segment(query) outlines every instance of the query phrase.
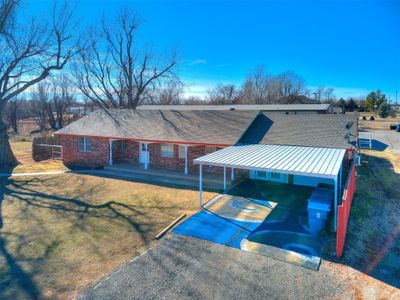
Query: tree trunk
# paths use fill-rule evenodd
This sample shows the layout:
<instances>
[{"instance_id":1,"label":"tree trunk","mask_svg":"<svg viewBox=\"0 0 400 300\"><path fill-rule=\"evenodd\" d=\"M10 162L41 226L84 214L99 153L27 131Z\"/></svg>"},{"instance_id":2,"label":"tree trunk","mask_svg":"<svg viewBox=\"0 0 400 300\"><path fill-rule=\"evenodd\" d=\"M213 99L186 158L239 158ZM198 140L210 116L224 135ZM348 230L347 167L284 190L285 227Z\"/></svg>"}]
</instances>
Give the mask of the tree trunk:
<instances>
[{"instance_id":1,"label":"tree trunk","mask_svg":"<svg viewBox=\"0 0 400 300\"><path fill-rule=\"evenodd\" d=\"M13 153L10 145L6 127L4 123L0 117L0 169L8 170L14 168L17 164L18 163L16 158Z\"/></svg>"}]
</instances>

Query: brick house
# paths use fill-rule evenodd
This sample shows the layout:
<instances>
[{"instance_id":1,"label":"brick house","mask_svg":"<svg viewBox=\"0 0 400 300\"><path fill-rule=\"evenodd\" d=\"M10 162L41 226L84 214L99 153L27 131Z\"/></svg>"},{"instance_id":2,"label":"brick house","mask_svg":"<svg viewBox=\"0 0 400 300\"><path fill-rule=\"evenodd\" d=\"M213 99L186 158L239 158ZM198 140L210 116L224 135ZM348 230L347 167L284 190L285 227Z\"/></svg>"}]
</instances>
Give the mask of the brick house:
<instances>
[{"instance_id":1,"label":"brick house","mask_svg":"<svg viewBox=\"0 0 400 300\"><path fill-rule=\"evenodd\" d=\"M142 164L145 169L150 167L180 170L186 174L198 168L192 161L197 158L229 146L237 144L256 144L293 145L311 147L328 147L354 149L357 134L353 127L352 138L346 137L346 130L342 125L351 122L357 122L356 116L350 115L310 114L272 114L261 111L239 110L195 110L191 111L185 110L180 111L170 110L125 110L98 110L60 130L55 133L58 137L59 143L63 148L63 163L70 168L96 168L121 163Z\"/></svg>"}]
</instances>

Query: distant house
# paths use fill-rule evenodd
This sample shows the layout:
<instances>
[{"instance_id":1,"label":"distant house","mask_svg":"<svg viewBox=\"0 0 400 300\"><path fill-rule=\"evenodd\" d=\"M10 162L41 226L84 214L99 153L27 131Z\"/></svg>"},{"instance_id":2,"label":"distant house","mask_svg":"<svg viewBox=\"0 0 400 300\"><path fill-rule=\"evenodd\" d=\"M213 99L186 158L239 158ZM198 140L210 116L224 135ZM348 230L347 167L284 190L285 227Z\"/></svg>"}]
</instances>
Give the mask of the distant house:
<instances>
[{"instance_id":1,"label":"distant house","mask_svg":"<svg viewBox=\"0 0 400 300\"><path fill-rule=\"evenodd\" d=\"M289 114L327 114L332 113L332 108L330 104L256 104L252 105L141 105L136 108L139 110L165 110L188 111L208 111L212 110L219 111L229 110L246 111L261 111L270 113Z\"/></svg>"},{"instance_id":2,"label":"distant house","mask_svg":"<svg viewBox=\"0 0 400 300\"><path fill-rule=\"evenodd\" d=\"M93 109L89 107L79 106L75 106L67 108L67 113L72 114L80 115L81 116L85 116L91 112L93 111Z\"/></svg>"},{"instance_id":3,"label":"distant house","mask_svg":"<svg viewBox=\"0 0 400 300\"><path fill-rule=\"evenodd\" d=\"M332 113L335 114L344 114L344 111L342 107L332 107Z\"/></svg>"},{"instance_id":4,"label":"distant house","mask_svg":"<svg viewBox=\"0 0 400 300\"><path fill-rule=\"evenodd\" d=\"M317 100L308 98L307 96L301 95L295 95L291 96L286 96L280 99L279 98L279 103L292 104L321 104L321 102Z\"/></svg>"}]
</instances>

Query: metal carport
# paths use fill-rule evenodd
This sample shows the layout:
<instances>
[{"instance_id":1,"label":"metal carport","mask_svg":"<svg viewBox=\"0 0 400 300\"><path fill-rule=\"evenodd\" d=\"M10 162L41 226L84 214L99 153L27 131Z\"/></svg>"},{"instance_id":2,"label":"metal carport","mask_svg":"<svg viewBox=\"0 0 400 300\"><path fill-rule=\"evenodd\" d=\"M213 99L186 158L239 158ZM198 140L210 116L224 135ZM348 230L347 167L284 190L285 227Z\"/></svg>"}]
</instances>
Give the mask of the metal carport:
<instances>
[{"instance_id":1,"label":"metal carport","mask_svg":"<svg viewBox=\"0 0 400 300\"><path fill-rule=\"evenodd\" d=\"M236 145L225 148L194 160L194 164L199 164L199 197L200 207L202 207L202 165L216 166L224 168L224 190L226 187L226 168L234 168L259 171L274 172L313 177L332 179L335 187L334 208L334 225L335 231L337 226L337 210L339 195L341 188L341 181L342 163L346 150L344 149L277 145L256 144L258 145Z\"/></svg>"}]
</instances>

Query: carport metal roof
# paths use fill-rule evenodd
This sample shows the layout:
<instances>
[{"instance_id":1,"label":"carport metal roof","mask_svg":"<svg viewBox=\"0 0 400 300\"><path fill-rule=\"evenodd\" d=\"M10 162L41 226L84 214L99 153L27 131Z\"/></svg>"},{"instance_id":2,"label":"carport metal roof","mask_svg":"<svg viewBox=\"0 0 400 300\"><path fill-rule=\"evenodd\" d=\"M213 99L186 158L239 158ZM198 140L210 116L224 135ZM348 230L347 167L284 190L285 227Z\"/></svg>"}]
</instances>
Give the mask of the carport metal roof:
<instances>
[{"instance_id":1,"label":"carport metal roof","mask_svg":"<svg viewBox=\"0 0 400 300\"><path fill-rule=\"evenodd\" d=\"M196 159L193 162L197 164L202 164L215 166L266 171L316 177L330 178L336 180L339 173L346 150L344 149L307 147L295 146L258 144L256 145L237 145L228 147Z\"/></svg>"}]
</instances>

